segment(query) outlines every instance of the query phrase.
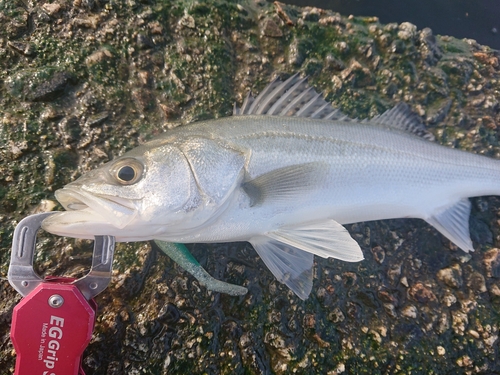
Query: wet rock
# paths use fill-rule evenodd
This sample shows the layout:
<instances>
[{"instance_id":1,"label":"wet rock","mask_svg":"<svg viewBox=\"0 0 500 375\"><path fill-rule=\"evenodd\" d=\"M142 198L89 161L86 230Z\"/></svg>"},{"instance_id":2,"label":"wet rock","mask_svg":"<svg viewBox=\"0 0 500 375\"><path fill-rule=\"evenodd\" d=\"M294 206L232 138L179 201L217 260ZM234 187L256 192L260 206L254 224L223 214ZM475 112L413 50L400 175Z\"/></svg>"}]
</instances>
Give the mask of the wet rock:
<instances>
[{"instance_id":1,"label":"wet rock","mask_svg":"<svg viewBox=\"0 0 500 375\"><path fill-rule=\"evenodd\" d=\"M401 314L407 318L416 319L418 310L417 309L414 305L407 305L409 306L405 306L401 311Z\"/></svg>"},{"instance_id":2,"label":"wet rock","mask_svg":"<svg viewBox=\"0 0 500 375\"><path fill-rule=\"evenodd\" d=\"M297 66L301 66L304 61L312 48L312 42L302 39L297 39L295 38L290 45L289 50L289 55L288 60L289 64Z\"/></svg>"},{"instance_id":3,"label":"wet rock","mask_svg":"<svg viewBox=\"0 0 500 375\"><path fill-rule=\"evenodd\" d=\"M483 293L487 291L486 284L484 276L480 273L476 271L474 271L469 277L467 281L467 285L469 288L477 293Z\"/></svg>"},{"instance_id":4,"label":"wet rock","mask_svg":"<svg viewBox=\"0 0 500 375\"><path fill-rule=\"evenodd\" d=\"M352 60L348 67L341 72L340 76L343 81L351 83L354 87L362 87L367 86L373 84L373 77L371 72L368 68L364 67L356 60Z\"/></svg>"},{"instance_id":5,"label":"wet rock","mask_svg":"<svg viewBox=\"0 0 500 375\"><path fill-rule=\"evenodd\" d=\"M194 29L196 26L194 18L190 15L186 13L178 22L180 26L186 27L192 29Z\"/></svg>"},{"instance_id":6,"label":"wet rock","mask_svg":"<svg viewBox=\"0 0 500 375\"><path fill-rule=\"evenodd\" d=\"M314 58L309 58L304 65L304 72L309 76L313 76L319 73L323 67L323 65L319 60Z\"/></svg>"},{"instance_id":7,"label":"wet rock","mask_svg":"<svg viewBox=\"0 0 500 375\"><path fill-rule=\"evenodd\" d=\"M432 110L427 113L427 119L426 119L429 124L433 124L442 122L445 119L449 112L452 105L452 100L444 100L444 102L440 105L436 106L436 108Z\"/></svg>"},{"instance_id":8,"label":"wet rock","mask_svg":"<svg viewBox=\"0 0 500 375\"><path fill-rule=\"evenodd\" d=\"M110 60L113 56L112 52L108 49L106 48L102 48L88 56L85 61L87 65L91 66L102 62L106 60Z\"/></svg>"},{"instance_id":9,"label":"wet rock","mask_svg":"<svg viewBox=\"0 0 500 375\"><path fill-rule=\"evenodd\" d=\"M344 19L338 14L333 14L335 15L328 15L322 16L318 22L321 25L338 25L345 26L346 23Z\"/></svg>"},{"instance_id":10,"label":"wet rock","mask_svg":"<svg viewBox=\"0 0 500 375\"><path fill-rule=\"evenodd\" d=\"M137 45L139 49L149 49L154 47L154 44L150 38L146 35L142 34L138 34L136 40Z\"/></svg>"},{"instance_id":11,"label":"wet rock","mask_svg":"<svg viewBox=\"0 0 500 375\"><path fill-rule=\"evenodd\" d=\"M474 364L474 363L468 355L463 355L465 356L460 357L456 362L459 367L467 367L472 368Z\"/></svg>"},{"instance_id":12,"label":"wet rock","mask_svg":"<svg viewBox=\"0 0 500 375\"><path fill-rule=\"evenodd\" d=\"M109 117L109 113L107 112L103 112L96 114L89 117L86 122L86 125L90 127L94 127L98 126L108 119Z\"/></svg>"},{"instance_id":13,"label":"wet rock","mask_svg":"<svg viewBox=\"0 0 500 375\"><path fill-rule=\"evenodd\" d=\"M263 21L262 30L262 34L268 37L276 38L280 38L283 36L283 32L281 29L273 19L267 19Z\"/></svg>"},{"instance_id":14,"label":"wet rock","mask_svg":"<svg viewBox=\"0 0 500 375\"><path fill-rule=\"evenodd\" d=\"M460 265L456 264L451 267L445 268L440 270L437 274L438 279L445 283L448 286L456 289L462 286L463 281L462 278L462 270Z\"/></svg>"},{"instance_id":15,"label":"wet rock","mask_svg":"<svg viewBox=\"0 0 500 375\"><path fill-rule=\"evenodd\" d=\"M80 139L80 137L82 130L78 118L74 116L69 116L64 118L58 125L59 129L62 134L65 141L69 143L76 142Z\"/></svg>"},{"instance_id":16,"label":"wet rock","mask_svg":"<svg viewBox=\"0 0 500 375\"><path fill-rule=\"evenodd\" d=\"M316 22L320 20L320 15L321 17L322 10L317 8L311 7L313 8L307 7L302 13L302 17L305 21Z\"/></svg>"},{"instance_id":17,"label":"wet rock","mask_svg":"<svg viewBox=\"0 0 500 375\"><path fill-rule=\"evenodd\" d=\"M335 43L335 47L341 55L346 55L350 50L349 45L344 41L339 42Z\"/></svg>"},{"instance_id":18,"label":"wet rock","mask_svg":"<svg viewBox=\"0 0 500 375\"><path fill-rule=\"evenodd\" d=\"M34 57L36 54L36 49L32 43L14 42L10 42L9 40L8 45L10 47L17 52L25 56L30 57Z\"/></svg>"},{"instance_id":19,"label":"wet rock","mask_svg":"<svg viewBox=\"0 0 500 375\"><path fill-rule=\"evenodd\" d=\"M347 302L346 307L346 312L348 317L353 320L358 321L361 313L361 307L357 304L353 302Z\"/></svg>"},{"instance_id":20,"label":"wet rock","mask_svg":"<svg viewBox=\"0 0 500 375\"><path fill-rule=\"evenodd\" d=\"M376 246L372 248L371 247L371 251L374 257L374 258L377 262L377 263L381 264L384 262L385 258L385 250L380 246Z\"/></svg>"},{"instance_id":21,"label":"wet rock","mask_svg":"<svg viewBox=\"0 0 500 375\"><path fill-rule=\"evenodd\" d=\"M29 21L29 13L25 9L21 8L17 8L15 12L13 12L12 18L6 18L4 25L6 24L5 29L7 36L11 39L15 39L23 34L28 31Z\"/></svg>"},{"instance_id":22,"label":"wet rock","mask_svg":"<svg viewBox=\"0 0 500 375\"><path fill-rule=\"evenodd\" d=\"M471 237L472 241L476 244L482 245L493 244L493 234L488 225L483 221L473 216L470 219L470 225Z\"/></svg>"},{"instance_id":23,"label":"wet rock","mask_svg":"<svg viewBox=\"0 0 500 375\"><path fill-rule=\"evenodd\" d=\"M387 276L392 283L398 282L401 275L401 268L402 264L392 264L387 272Z\"/></svg>"},{"instance_id":24,"label":"wet rock","mask_svg":"<svg viewBox=\"0 0 500 375\"><path fill-rule=\"evenodd\" d=\"M363 305L373 309L377 309L379 307L379 303L378 302L375 298L373 294L373 293L370 292L358 291L355 296L357 300L363 304Z\"/></svg>"},{"instance_id":25,"label":"wet rock","mask_svg":"<svg viewBox=\"0 0 500 375\"><path fill-rule=\"evenodd\" d=\"M494 284L492 284L489 289L489 293L494 297L500 297L500 285Z\"/></svg>"},{"instance_id":26,"label":"wet rock","mask_svg":"<svg viewBox=\"0 0 500 375\"><path fill-rule=\"evenodd\" d=\"M457 299L455 295L450 292L447 292L442 298L442 303L444 303L448 308L457 302Z\"/></svg>"},{"instance_id":27,"label":"wet rock","mask_svg":"<svg viewBox=\"0 0 500 375\"><path fill-rule=\"evenodd\" d=\"M138 109L142 112L146 112L152 110L155 106L154 97L152 92L148 89L143 88L141 89L137 89L132 92L132 97Z\"/></svg>"},{"instance_id":28,"label":"wet rock","mask_svg":"<svg viewBox=\"0 0 500 375\"><path fill-rule=\"evenodd\" d=\"M77 27L79 27L91 29L97 29L98 26L100 26L100 20L99 16L95 15L92 15L80 18L76 18L73 20L73 24Z\"/></svg>"},{"instance_id":29,"label":"wet rock","mask_svg":"<svg viewBox=\"0 0 500 375\"><path fill-rule=\"evenodd\" d=\"M465 330L469 323L467 314L464 313L460 311L453 311L451 312L452 318L452 328L456 334L463 335L464 335Z\"/></svg>"},{"instance_id":30,"label":"wet rock","mask_svg":"<svg viewBox=\"0 0 500 375\"><path fill-rule=\"evenodd\" d=\"M483 262L486 269L486 273L487 277L500 278L500 250L496 248L488 250L483 257Z\"/></svg>"},{"instance_id":31,"label":"wet rock","mask_svg":"<svg viewBox=\"0 0 500 375\"><path fill-rule=\"evenodd\" d=\"M410 297L416 301L424 304L437 301L437 299L435 295L432 291L432 290L425 286L421 283L416 283L409 288L408 293Z\"/></svg>"},{"instance_id":32,"label":"wet rock","mask_svg":"<svg viewBox=\"0 0 500 375\"><path fill-rule=\"evenodd\" d=\"M332 70L339 71L345 69L345 65L342 61L338 59L334 56L332 54L328 54L325 59L326 68L327 67L334 69Z\"/></svg>"},{"instance_id":33,"label":"wet rock","mask_svg":"<svg viewBox=\"0 0 500 375\"><path fill-rule=\"evenodd\" d=\"M450 327L450 321L448 313L442 312L444 313L439 314L439 315L436 327L436 331L440 334L441 334L447 331Z\"/></svg>"},{"instance_id":34,"label":"wet rock","mask_svg":"<svg viewBox=\"0 0 500 375\"><path fill-rule=\"evenodd\" d=\"M430 28L424 28L419 34L419 39L420 45L419 50L422 56L429 65L435 65L440 60L443 55L443 53L437 42L437 41Z\"/></svg>"},{"instance_id":35,"label":"wet rock","mask_svg":"<svg viewBox=\"0 0 500 375\"><path fill-rule=\"evenodd\" d=\"M125 7L116 1L95 1L91 11L80 1L53 1L26 11L15 2L3 1L0 16L0 146L0 197L0 265L5 279L14 224L29 213L52 206L39 203L54 199L53 191L103 162L168 129L201 118L227 117L235 100L243 98L250 90L256 95L275 73L313 72L313 86L346 113L360 118L381 113L398 101L408 101L422 117L451 100L451 105L442 122L431 124L440 142L494 156L500 153L497 142L499 73L495 63L498 54L469 41L465 42L400 25L381 26L374 18L345 17L330 11L264 2L241 5L223 0L213 3L130 0ZM235 298L207 291L165 257L144 256L157 252L142 244L117 244L112 285L98 297L100 309L95 335L85 355L85 371L96 375L158 373L308 373L375 372L425 373L429 368L444 375L457 368L457 360L466 354L475 363L487 363L489 368L463 370L499 372L496 305L500 299L500 288L495 264L486 280L489 296L475 295L485 284L470 277L487 269L479 249L465 260L458 251L445 251L426 223L410 220L394 220L356 226L352 233L360 242L366 255L376 260L351 264L315 257L317 275L310 298L302 302L274 278L250 246L241 244L227 246L195 244L191 249L207 270L221 279L249 287L249 294ZM91 248L84 251L82 241L40 234L39 246L45 269L84 271L84 265L74 263L78 258L88 265ZM8 341L8 330L15 293L5 281L0 293L1 368L13 368L14 353ZM69 86L50 103L27 101L28 95L44 82L50 81L56 71L75 72L79 82L74 91ZM457 261L462 261L464 284L457 290L437 280L436 272ZM496 237L498 199L484 198L489 205L479 217ZM463 337L450 330L452 309L473 314ZM293 40L309 42L302 60L297 65L289 57ZM273 38L261 33L266 19L272 19L283 36ZM7 41L33 44L39 51L34 59L23 54L25 44L10 48ZM150 38L155 48L141 48L136 41L139 33ZM51 15L44 6L62 7ZM442 346L443 356L428 354ZM414 286L419 283L429 290L427 294ZM351 71L353 59L362 67ZM471 97L480 99L476 108L471 103ZM363 68L371 73L364 83ZM431 303L433 292L440 300ZM9 33L21 31L15 38ZM398 53L398 43L405 49Z\"/></svg>"},{"instance_id":36,"label":"wet rock","mask_svg":"<svg viewBox=\"0 0 500 375\"><path fill-rule=\"evenodd\" d=\"M398 298L396 298L394 294L388 291L389 290L382 289L377 292L377 296L382 302L387 303L392 303L396 305L398 302Z\"/></svg>"},{"instance_id":37,"label":"wet rock","mask_svg":"<svg viewBox=\"0 0 500 375\"><path fill-rule=\"evenodd\" d=\"M407 322L400 323L394 328L393 333L393 338L396 342L403 343L407 345L413 345L418 344L424 334L421 328L416 323L412 322Z\"/></svg>"},{"instance_id":38,"label":"wet rock","mask_svg":"<svg viewBox=\"0 0 500 375\"><path fill-rule=\"evenodd\" d=\"M45 10L49 15L53 16L57 14L62 8L60 4L56 3L47 3L42 5L43 10Z\"/></svg>"},{"instance_id":39,"label":"wet rock","mask_svg":"<svg viewBox=\"0 0 500 375\"><path fill-rule=\"evenodd\" d=\"M459 84L467 84L471 77L474 69L473 67L473 63L470 58L462 57L455 59L451 59L447 58L440 61L438 66L448 75L449 79Z\"/></svg>"},{"instance_id":40,"label":"wet rock","mask_svg":"<svg viewBox=\"0 0 500 375\"><path fill-rule=\"evenodd\" d=\"M28 99L34 102L44 102L51 101L63 94L66 89L72 84L76 83L76 79L74 75L68 72L56 72L49 80L44 82L39 85L28 95Z\"/></svg>"},{"instance_id":41,"label":"wet rock","mask_svg":"<svg viewBox=\"0 0 500 375\"><path fill-rule=\"evenodd\" d=\"M296 17L294 15L295 12L289 11L288 6L284 4L277 1L275 1L274 4L276 11L277 15L281 18L286 25L290 26L294 26Z\"/></svg>"},{"instance_id":42,"label":"wet rock","mask_svg":"<svg viewBox=\"0 0 500 375\"><path fill-rule=\"evenodd\" d=\"M499 58L493 54L481 51L482 52L474 52L473 55L477 60L484 64L492 66L494 68L498 68L499 66Z\"/></svg>"},{"instance_id":43,"label":"wet rock","mask_svg":"<svg viewBox=\"0 0 500 375\"><path fill-rule=\"evenodd\" d=\"M403 22L398 26L399 30L398 33L398 37L402 39L403 40L411 40L415 38L417 34L417 27L414 25L408 22Z\"/></svg>"},{"instance_id":44,"label":"wet rock","mask_svg":"<svg viewBox=\"0 0 500 375\"><path fill-rule=\"evenodd\" d=\"M396 310L396 306L394 304L390 303L384 303L383 305L385 313L390 317L393 319L397 319L398 315Z\"/></svg>"},{"instance_id":45,"label":"wet rock","mask_svg":"<svg viewBox=\"0 0 500 375\"><path fill-rule=\"evenodd\" d=\"M180 317L180 313L176 306L170 303L167 303L166 305L162 307L158 314L157 320L163 324L172 325L176 324L179 321Z\"/></svg>"},{"instance_id":46,"label":"wet rock","mask_svg":"<svg viewBox=\"0 0 500 375\"><path fill-rule=\"evenodd\" d=\"M328 314L328 320L335 324L343 322L345 320L345 316L341 309L338 307L336 307L335 309Z\"/></svg>"},{"instance_id":47,"label":"wet rock","mask_svg":"<svg viewBox=\"0 0 500 375\"><path fill-rule=\"evenodd\" d=\"M402 40L398 39L392 42L389 48L389 51L394 54L401 54L405 52L406 50L406 45Z\"/></svg>"}]
</instances>

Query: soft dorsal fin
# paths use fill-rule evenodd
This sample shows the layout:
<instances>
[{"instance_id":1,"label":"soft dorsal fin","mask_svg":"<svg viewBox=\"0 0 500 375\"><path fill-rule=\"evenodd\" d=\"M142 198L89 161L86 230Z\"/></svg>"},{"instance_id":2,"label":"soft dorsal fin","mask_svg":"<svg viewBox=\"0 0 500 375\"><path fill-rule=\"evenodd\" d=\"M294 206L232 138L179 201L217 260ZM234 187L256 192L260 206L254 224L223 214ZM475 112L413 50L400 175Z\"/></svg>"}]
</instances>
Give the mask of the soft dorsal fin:
<instances>
[{"instance_id":1,"label":"soft dorsal fin","mask_svg":"<svg viewBox=\"0 0 500 375\"><path fill-rule=\"evenodd\" d=\"M391 109L378 116L373 117L372 119L366 120L367 123L381 125L402 131L409 132L428 140L433 141L435 140L434 135L428 131L418 115L412 111L408 105L404 102L400 102Z\"/></svg>"},{"instance_id":2,"label":"soft dorsal fin","mask_svg":"<svg viewBox=\"0 0 500 375\"><path fill-rule=\"evenodd\" d=\"M249 93L245 99L241 108L234 106L233 115L268 115L294 117L304 117L318 119L343 120L349 119L339 110L331 106L331 103L326 102L320 94L307 84L307 77L301 79L297 73L283 82L277 79L274 80L255 98Z\"/></svg>"},{"instance_id":3,"label":"soft dorsal fin","mask_svg":"<svg viewBox=\"0 0 500 375\"><path fill-rule=\"evenodd\" d=\"M471 208L471 204L468 198L465 198L452 205L444 208L442 208L433 213L431 217L424 219L430 224L436 228L440 232L464 251L467 252L474 250L470 237L469 224L469 219Z\"/></svg>"}]
</instances>

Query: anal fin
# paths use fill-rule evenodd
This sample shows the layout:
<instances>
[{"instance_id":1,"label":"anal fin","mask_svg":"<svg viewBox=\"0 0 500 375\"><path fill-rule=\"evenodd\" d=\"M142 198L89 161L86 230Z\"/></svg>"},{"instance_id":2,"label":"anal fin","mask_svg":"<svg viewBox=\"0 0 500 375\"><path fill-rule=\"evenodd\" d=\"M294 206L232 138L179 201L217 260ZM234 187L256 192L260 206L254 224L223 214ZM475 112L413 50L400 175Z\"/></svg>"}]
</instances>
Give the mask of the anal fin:
<instances>
[{"instance_id":1,"label":"anal fin","mask_svg":"<svg viewBox=\"0 0 500 375\"><path fill-rule=\"evenodd\" d=\"M470 240L469 220L471 204L468 198L465 198L452 205L438 211L429 218L424 219L433 226L446 237L466 252L474 251L471 239Z\"/></svg>"}]
</instances>

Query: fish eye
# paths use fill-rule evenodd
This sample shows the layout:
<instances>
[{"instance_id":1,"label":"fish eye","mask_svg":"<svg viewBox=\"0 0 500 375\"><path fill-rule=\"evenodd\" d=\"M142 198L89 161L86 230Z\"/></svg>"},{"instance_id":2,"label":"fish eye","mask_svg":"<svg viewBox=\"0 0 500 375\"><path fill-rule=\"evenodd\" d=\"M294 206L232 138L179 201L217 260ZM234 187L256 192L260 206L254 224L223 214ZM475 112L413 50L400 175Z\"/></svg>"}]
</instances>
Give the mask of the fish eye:
<instances>
[{"instance_id":1,"label":"fish eye","mask_svg":"<svg viewBox=\"0 0 500 375\"><path fill-rule=\"evenodd\" d=\"M128 182L132 181L135 177L136 173L134 169L132 167L128 166L123 166L118 170L117 175L118 179L122 181Z\"/></svg>"},{"instance_id":2,"label":"fish eye","mask_svg":"<svg viewBox=\"0 0 500 375\"><path fill-rule=\"evenodd\" d=\"M143 172L144 168L140 162L135 159L127 158L118 161L113 169L113 174L116 179L120 184L125 185L130 185L134 184L139 181L142 177Z\"/></svg>"}]
</instances>

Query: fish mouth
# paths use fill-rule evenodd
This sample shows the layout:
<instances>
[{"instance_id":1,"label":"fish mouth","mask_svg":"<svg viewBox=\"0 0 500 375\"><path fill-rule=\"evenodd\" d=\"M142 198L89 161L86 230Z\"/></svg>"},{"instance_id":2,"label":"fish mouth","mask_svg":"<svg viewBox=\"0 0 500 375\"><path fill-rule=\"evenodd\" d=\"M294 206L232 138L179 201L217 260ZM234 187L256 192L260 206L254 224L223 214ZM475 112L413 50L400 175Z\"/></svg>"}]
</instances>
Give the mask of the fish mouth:
<instances>
[{"instance_id":1,"label":"fish mouth","mask_svg":"<svg viewBox=\"0 0 500 375\"><path fill-rule=\"evenodd\" d=\"M128 199L110 195L91 193L76 187L67 186L55 192L56 198L67 211L58 213L50 216L42 222L42 227L49 232L54 234L79 238L88 238L92 239L96 235L116 235L135 219L138 214L138 200Z\"/></svg>"},{"instance_id":2,"label":"fish mouth","mask_svg":"<svg viewBox=\"0 0 500 375\"><path fill-rule=\"evenodd\" d=\"M119 217L126 216L133 216L137 211L137 207L133 200L123 198L109 195L90 193L82 190L69 187L65 187L56 191L55 194L56 198L67 211L77 211L90 209L104 216L115 215Z\"/></svg>"}]
</instances>

